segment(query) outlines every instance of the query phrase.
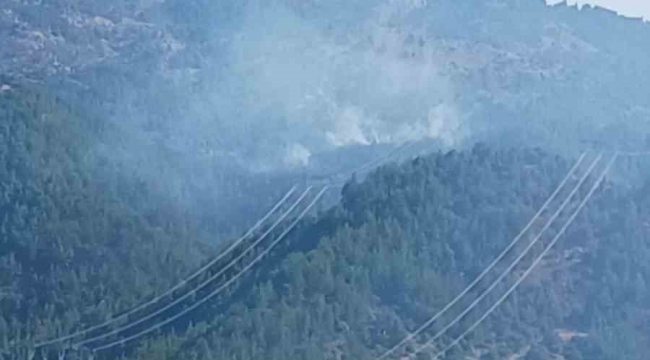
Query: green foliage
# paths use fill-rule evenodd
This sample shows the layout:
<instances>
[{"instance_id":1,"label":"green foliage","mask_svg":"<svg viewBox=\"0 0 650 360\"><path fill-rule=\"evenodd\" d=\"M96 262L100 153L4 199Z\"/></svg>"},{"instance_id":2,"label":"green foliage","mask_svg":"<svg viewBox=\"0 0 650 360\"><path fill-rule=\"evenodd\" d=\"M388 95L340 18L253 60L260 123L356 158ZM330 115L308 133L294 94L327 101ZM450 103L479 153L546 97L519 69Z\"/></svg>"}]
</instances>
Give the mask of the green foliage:
<instances>
[{"instance_id":1,"label":"green foliage","mask_svg":"<svg viewBox=\"0 0 650 360\"><path fill-rule=\"evenodd\" d=\"M106 358L153 359L259 359L365 359L391 346L452 298L495 257L550 193L570 166L565 160L537 149L495 150L481 144L468 151L437 153L401 164L388 165L370 174L363 182L351 181L343 188L339 205L301 224L289 240L232 290L185 321L177 322L160 336L147 338L125 354L109 352ZM196 243L210 228L118 168L99 168L103 156L93 151L109 129L89 117L83 117L39 90L18 89L0 96L0 161L0 220L0 341L15 357L20 351L11 344L62 334L86 324L94 324L166 288L209 254ZM629 190L611 183L600 190L555 251L538 270L477 332L449 355L453 359L480 348L500 358L529 347L526 357L546 359L553 353L576 359L642 358L646 351L650 273L647 218L650 213L650 197L645 189ZM568 340L559 338L558 331L579 334ZM474 315L460 325L467 326Z\"/></svg>"},{"instance_id":2,"label":"green foliage","mask_svg":"<svg viewBox=\"0 0 650 360\"><path fill-rule=\"evenodd\" d=\"M241 296L231 300L229 311L202 310L202 318L209 319L206 330L188 338L171 359L217 354L220 358L253 359L261 357L273 359L367 359L394 344L450 300L499 253L546 198L568 169L566 161L537 150L494 151L479 145L470 152L439 153L403 164L383 167L362 183L350 182L343 190L342 203L293 235L289 246L302 249L264 265L254 284L240 291ZM601 190L570 229L561 244L526 283L478 331L448 356L460 359L478 347L489 349L482 358L506 358L520 351L528 359L551 359L559 354L569 358L609 359L615 352L633 360L644 358L642 337L647 337L647 317L640 316L647 302L645 285L650 273L644 261L650 254L647 230L637 222L650 207L647 195L610 185ZM465 327L478 316L476 312L460 324ZM150 352L143 348L133 355L139 359ZM576 337L560 338L562 331ZM304 242L315 244L305 251ZM323 234L321 224L328 224ZM452 335L462 329L454 327ZM488 309L485 303L478 310Z\"/></svg>"},{"instance_id":3,"label":"green foliage","mask_svg":"<svg viewBox=\"0 0 650 360\"><path fill-rule=\"evenodd\" d=\"M410 15L399 31L428 29L420 44L448 42L460 48L472 42L488 65L449 72L458 80L458 107L471 109L464 124L492 146L477 145L471 150L439 153L379 169L363 182L348 182L336 207L302 223L289 240L228 294L126 352L108 352L104 358L151 359L369 359L397 342L461 291L497 254L535 211L570 166L550 151L566 154L584 146L641 148L648 145L646 73L648 26L598 9L546 8L541 1L507 1L507 6L475 2L443 1ZM293 176L253 176L236 166L187 155L204 147L181 143L179 151L169 146L199 93L211 101L213 81L181 81L158 78L159 62L148 48L130 58L81 70L74 75L91 89L80 90L50 77L45 83L83 112L79 113L45 91L18 86L0 93L0 358L24 358L26 349L14 345L54 336L106 319L166 288L211 254L214 246L199 244L236 234L282 192ZM645 187L630 189L611 181L601 190L540 268L481 328L447 356L460 360L474 352L481 359L503 359L520 352L523 359L643 359L650 350L650 264L649 231L650 193L643 161L624 159L614 177L640 176ZM228 68L210 55L226 53L249 7L270 6L261 1L220 2L198 1L165 1L140 15L156 26L167 28L188 48L170 59L171 68ZM360 2L277 1L316 25L326 35L351 34L379 1ZM97 40L71 28L61 16L48 16L60 3L55 1L42 8L23 6L19 18L78 45ZM219 110L218 125L196 138L219 150L240 150L239 139L249 136L249 128L230 129L235 111ZM133 1L112 4L76 2L84 14L103 14L115 21L132 11ZM265 111L258 119L236 119L244 124L271 124ZM151 130L142 138L162 141L146 144L136 135ZM251 151L265 152L256 142ZM354 38L342 42L353 49ZM466 327L477 313L460 324Z\"/></svg>"},{"instance_id":4,"label":"green foliage","mask_svg":"<svg viewBox=\"0 0 650 360\"><path fill-rule=\"evenodd\" d=\"M192 238L191 226L182 215L165 208L156 196L138 187L117 172L111 177L93 167L93 147L102 137L102 127L89 118L83 119L59 102L38 90L17 89L0 96L0 231L0 306L1 311L0 338L4 341L21 341L28 333L31 340L64 333L83 324L95 323L151 294L155 290L168 285L200 258L190 244L177 238Z\"/></svg>"}]
</instances>

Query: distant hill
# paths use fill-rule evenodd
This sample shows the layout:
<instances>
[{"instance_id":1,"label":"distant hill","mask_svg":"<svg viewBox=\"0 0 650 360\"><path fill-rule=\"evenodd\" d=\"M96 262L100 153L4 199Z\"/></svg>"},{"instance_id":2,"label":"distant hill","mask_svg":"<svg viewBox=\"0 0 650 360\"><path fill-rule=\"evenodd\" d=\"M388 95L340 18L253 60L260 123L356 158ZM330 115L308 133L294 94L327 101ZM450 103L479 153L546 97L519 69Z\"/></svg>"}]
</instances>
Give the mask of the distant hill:
<instances>
[{"instance_id":1,"label":"distant hill","mask_svg":"<svg viewBox=\"0 0 650 360\"><path fill-rule=\"evenodd\" d=\"M269 257L208 306L146 338L101 355L107 359L370 359L396 342L457 294L506 244L561 179L579 150L647 150L650 108L648 94L649 25L600 8L549 6L537 0L398 0L328 1L258 0L226 1L184 0L118 1L24 0L3 2L0 15L0 360L26 357L15 352L33 341L105 319L165 289L215 254L221 245L244 232L294 184L326 179L338 170L353 169L413 141L421 141L388 160L409 159L354 178L332 192ZM451 359L643 359L648 352L649 303L647 158L623 158L559 245L514 296L447 358Z\"/></svg>"},{"instance_id":2,"label":"distant hill","mask_svg":"<svg viewBox=\"0 0 650 360\"><path fill-rule=\"evenodd\" d=\"M119 122L148 138L161 138L167 146L184 149L186 155L212 153L219 162L236 161L257 168L284 166L296 145L316 154L337 144L398 141L429 136L453 147L479 140L497 143L549 146L563 152L585 147L646 147L649 110L644 79L650 26L640 20L624 18L607 9L561 5L546 6L543 1L498 0L481 2L395 0L333 1L244 0L237 3L194 1L118 1L106 6L95 2L58 0L45 2L16 1L8 3L0 16L0 37L5 45L0 52L1 73L30 82L44 82L88 107L100 106L102 116Z\"/></svg>"}]
</instances>

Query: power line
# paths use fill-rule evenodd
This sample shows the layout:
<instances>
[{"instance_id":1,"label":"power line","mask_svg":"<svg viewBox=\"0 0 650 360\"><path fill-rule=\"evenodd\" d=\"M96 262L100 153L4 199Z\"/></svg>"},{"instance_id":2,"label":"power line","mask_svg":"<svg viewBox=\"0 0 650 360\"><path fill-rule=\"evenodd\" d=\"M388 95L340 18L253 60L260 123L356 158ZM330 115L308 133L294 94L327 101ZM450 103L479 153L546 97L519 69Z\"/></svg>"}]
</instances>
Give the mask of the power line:
<instances>
[{"instance_id":1,"label":"power line","mask_svg":"<svg viewBox=\"0 0 650 360\"><path fill-rule=\"evenodd\" d=\"M456 318L437 333L423 345L417 349L415 353L410 355L409 359L418 353L423 349L442 336L452 327L459 322L483 299L493 290L494 290L505 277L511 273L514 268L518 265L558 217L589 176L602 157L602 153L594 160L589 168L578 183L538 234L524 250L508 267L488 288L481 293L477 299L473 302L459 315Z\"/></svg>"},{"instance_id":2,"label":"power line","mask_svg":"<svg viewBox=\"0 0 650 360\"><path fill-rule=\"evenodd\" d=\"M466 336L474 330L500 305L506 300L508 296L512 294L517 288L535 268L543 258L557 242L576 218L579 213L586 205L588 201L593 195L604 179L604 178L619 155L616 152L596 182L592 187L586 196L558 233L544 250L535 260L524 273L492 307L485 313L469 328L458 337L448 346L434 356L434 359L437 359L459 343ZM423 350L422 347L419 351Z\"/></svg>"},{"instance_id":3,"label":"power line","mask_svg":"<svg viewBox=\"0 0 650 360\"><path fill-rule=\"evenodd\" d=\"M390 159L392 156L413 145L413 142L408 141L397 147L391 151L384 156L375 160L360 166L346 173L349 176L355 173L360 172L375 165L375 164L379 164L385 160Z\"/></svg>"},{"instance_id":4,"label":"power line","mask_svg":"<svg viewBox=\"0 0 650 360\"><path fill-rule=\"evenodd\" d=\"M234 281L250 268L264 256L298 223L307 212L327 190L327 185L321 191L314 200L287 230L266 250L244 269L232 279L215 291L191 307L167 320L158 324L153 327L125 339L120 340L92 349L96 351L104 350L119 344L124 344L157 329L174 320L180 317L199 306ZM599 155L597 159L592 164L587 172L578 185L563 204L556 214L557 215L561 212L580 186L586 179L600 159L603 155ZM584 157L584 153L578 162L570 172L567 178L572 174ZM614 160L612 160L607 168L608 170ZM527 252L533 246L531 246L524 252ZM554 216L552 221L558 216ZM591 190L589 197L593 192ZM597 182L600 183L602 179ZM547 229L545 228L542 233Z\"/></svg>"},{"instance_id":5,"label":"power line","mask_svg":"<svg viewBox=\"0 0 650 360\"><path fill-rule=\"evenodd\" d=\"M408 141L392 149L385 154L360 165L354 168L347 170L339 170L331 174L322 177L326 179L331 179L336 178L342 176L346 178L360 172L365 171L370 168L376 165L380 166L380 165L388 160L396 154L413 145L415 143L411 141ZM327 184L334 185L342 183L347 180L340 180L338 181L330 181L326 182Z\"/></svg>"},{"instance_id":6,"label":"power line","mask_svg":"<svg viewBox=\"0 0 650 360\"><path fill-rule=\"evenodd\" d=\"M312 188L310 185L292 205L292 206L281 215L270 228L265 231L259 238L226 265L213 275L195 287L184 295L178 298L169 304L146 316L110 331L94 337L73 344L74 347L80 346L97 341L131 328L161 314L169 309L195 294L199 290L203 288L222 275L231 268L248 253L258 245L299 205Z\"/></svg>"},{"instance_id":7,"label":"power line","mask_svg":"<svg viewBox=\"0 0 650 360\"><path fill-rule=\"evenodd\" d=\"M519 243L523 236L546 209L573 175L585 158L586 153L583 153L572 167L564 178L545 202L527 224L512 241L483 272L458 295L436 314L394 346L373 360L382 360L394 353L402 346L413 339L437 320L449 310L480 282L507 254L511 249Z\"/></svg>"},{"instance_id":8,"label":"power line","mask_svg":"<svg viewBox=\"0 0 650 360\"><path fill-rule=\"evenodd\" d=\"M294 185L284 196L281 200L276 203L274 207L241 237L234 242L223 252L216 258L205 265L164 293L131 309L120 315L110 319L102 323L76 332L71 334L46 341L34 345L35 348L40 348L49 345L58 343L84 335L107 326L124 319L128 319L129 316L161 300L184 286L189 282L201 275L220 260L230 253L264 223L279 207L283 205L290 196L295 192L297 185ZM408 142L389 152L383 156L365 163L348 173L342 174L342 170L339 174L329 175L333 177L340 175L349 175L357 171L363 170L392 157L396 153L412 144ZM336 181L324 184L328 186L336 184ZM94 339L106 337L105 336L92 338ZM122 329L131 327L132 326L122 327ZM150 315L147 319L151 317L156 315ZM85 344L88 340L81 342ZM195 289L189 293L194 293Z\"/></svg>"},{"instance_id":9,"label":"power line","mask_svg":"<svg viewBox=\"0 0 650 360\"><path fill-rule=\"evenodd\" d=\"M617 155L620 156L636 157L639 156L646 156L650 155L650 151L641 151L639 152L616 152Z\"/></svg>"},{"instance_id":10,"label":"power line","mask_svg":"<svg viewBox=\"0 0 650 360\"><path fill-rule=\"evenodd\" d=\"M71 334L35 344L34 347L37 348L57 343L80 336L127 318L131 315L140 310L159 301L163 298L171 294L186 285L188 282L193 280L226 256L255 231L274 213L278 210L296 190L297 185L294 185L275 205L242 236L230 245L226 250L222 252L215 258L165 292L157 296L152 299L141 304L116 317L110 319L102 323Z\"/></svg>"},{"instance_id":11,"label":"power line","mask_svg":"<svg viewBox=\"0 0 650 360\"><path fill-rule=\"evenodd\" d=\"M56 343L69 339L80 336L109 325L113 323L126 318L130 315L150 305L159 301L164 297L170 294L184 286L190 281L199 276L208 269L229 253L254 232L272 214L285 202L296 189L296 185L294 185L277 204L244 235L233 243L230 247L215 259L210 262L171 289L155 298L136 307L117 317L111 319L103 323L77 332L69 335L37 344L34 346L37 348ZM115 334L132 327L149 319L161 313L194 293L203 286L192 290L185 296L165 308L134 323L129 324L102 336L98 336L75 344L76 345L83 345L109 336ZM394 153L402 150L410 145L410 143L406 143L395 149L383 157L360 166L352 172L360 171L394 155ZM535 217L539 216L547 204L546 203ZM582 154L579 163L584 158L585 154ZM547 201L548 203L556 194ZM205 282L200 285L207 285ZM327 189L331 184L323 189ZM319 194L319 199L323 194ZM559 191L560 186L555 192ZM217 277L211 277L212 280ZM520 240L516 239L515 243ZM529 227L533 220L531 222L527 227ZM277 226L277 222L273 227ZM574 168L578 166L577 163ZM565 184L566 178L563 182Z\"/></svg>"},{"instance_id":12,"label":"power line","mask_svg":"<svg viewBox=\"0 0 650 360\"><path fill-rule=\"evenodd\" d=\"M205 281L196 288L187 294L161 309L139 320L121 327L110 332L74 344L74 346L81 346L107 337L118 333L130 328L156 316L182 301L193 294L198 290L202 288L222 274L221 271L220 274L216 274ZM353 173L364 170L388 159L395 154L411 145L411 142L407 142L389 152L389 153L377 159L368 162L358 167L350 172ZM317 198L320 199L324 193L331 185L336 183L331 182L325 186L322 192L318 194ZM262 239L250 246L245 252L249 251L253 247L257 245ZM279 221L272 227L273 228L278 225ZM313 205L309 205L310 209ZM226 266L227 269L230 266Z\"/></svg>"},{"instance_id":13,"label":"power line","mask_svg":"<svg viewBox=\"0 0 650 360\"><path fill-rule=\"evenodd\" d=\"M325 185L315 197L286 230L276 238L270 246L261 253L250 263L231 279L221 286L196 303L179 313L157 324L134 335L110 343L99 347L93 348L92 351L95 352L111 348L117 345L126 344L126 343L137 339L168 324L195 309L216 295L239 278L248 270L270 252L304 217L318 201L328 189L330 187Z\"/></svg>"}]
</instances>

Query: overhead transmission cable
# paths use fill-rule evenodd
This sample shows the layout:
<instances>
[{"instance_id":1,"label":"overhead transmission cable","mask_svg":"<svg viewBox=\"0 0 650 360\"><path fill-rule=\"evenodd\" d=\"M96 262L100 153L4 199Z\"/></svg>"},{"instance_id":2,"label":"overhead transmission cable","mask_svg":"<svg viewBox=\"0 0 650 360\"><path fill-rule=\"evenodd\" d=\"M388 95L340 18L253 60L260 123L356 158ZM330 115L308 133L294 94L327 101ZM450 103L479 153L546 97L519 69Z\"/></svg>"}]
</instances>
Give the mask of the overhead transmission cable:
<instances>
[{"instance_id":1,"label":"overhead transmission cable","mask_svg":"<svg viewBox=\"0 0 650 360\"><path fill-rule=\"evenodd\" d=\"M339 170L332 174L326 175L322 177L328 179L333 179L337 177L342 176L346 178L351 176L356 173L364 171L377 165L379 166L384 163L396 154L413 145L414 144L412 141L408 141L392 149L385 154L379 157L372 159L367 162L349 170ZM337 185L342 183L347 180L343 180L333 181L331 180L324 183L332 185Z\"/></svg>"},{"instance_id":2,"label":"overhead transmission cable","mask_svg":"<svg viewBox=\"0 0 650 360\"><path fill-rule=\"evenodd\" d=\"M592 172L602 157L602 153L593 161L590 167L553 215L552 215L538 234L515 260L505 269L497 279L493 281L491 285L485 290L460 314L446 326L439 331L423 345L417 349L415 353L408 356L409 360L425 347L444 335L452 327L459 322L484 299L488 294L494 290L505 277L509 275L512 271L523 259L528 253L539 241L544 233L546 232L566 207Z\"/></svg>"},{"instance_id":3,"label":"overhead transmission cable","mask_svg":"<svg viewBox=\"0 0 650 360\"><path fill-rule=\"evenodd\" d=\"M214 275L207 279L196 288L184 296L153 313L136 321L109 332L74 344L74 346L81 346L107 337L118 333L137 325L158 315L179 303L196 292L198 290L204 287L223 273L221 270L220 273ZM411 145L413 142L408 142L399 146L380 158L372 160L344 174L349 175L373 166L386 160ZM244 253L249 251L266 237L270 231L276 227L284 217L275 223L269 231L265 234L255 243L250 246ZM332 182L323 188L323 191L317 195L317 199L320 199L327 189L336 182ZM302 200L302 196L298 201L295 205ZM313 203L309 207L313 207ZM228 268L230 264L225 267ZM294 206L290 209L293 210Z\"/></svg>"},{"instance_id":4,"label":"overhead transmission cable","mask_svg":"<svg viewBox=\"0 0 650 360\"><path fill-rule=\"evenodd\" d=\"M204 287L222 274L242 257L246 253L256 246L273 230L277 227L304 197L311 187L311 185L289 211L284 215L254 243L247 248L242 255L234 260L223 268L223 269L200 284L197 287L178 299L162 308L144 317L120 327L112 331L75 343L74 346L81 346L99 340L126 330L144 322L160 314L186 299L193 294L199 289ZM407 147L410 143L405 143L390 152L386 155L362 165L353 170L352 173L366 168L390 158L396 153ZM263 219L259 221L255 228L269 217L280 205L276 205ZM296 189L295 185L279 204L284 203L288 197ZM201 270L205 271L210 266L207 266L195 273L198 274ZM229 252L236 247L233 245L227 250ZM242 239L247 238L246 234Z\"/></svg>"},{"instance_id":5,"label":"overhead transmission cable","mask_svg":"<svg viewBox=\"0 0 650 360\"><path fill-rule=\"evenodd\" d=\"M122 320L143 309L162 300L165 297L172 294L193 280L200 276L219 261L229 254L255 231L274 213L282 206L295 191L297 187L297 183L259 220L243 235L233 243L217 257L206 264L165 292L123 313L104 322L67 335L35 344L33 348L40 348L45 346L62 342L66 340L73 339L105 327ZM364 170L391 157L396 153L411 145L411 142L407 142L390 151L388 154L363 164L352 170L344 173L342 171L338 174L330 175L330 177L335 177L340 175L344 175L348 176L356 172ZM125 326L120 327L120 329L127 329L151 318L165 310L158 310L155 315L150 314L144 320L140 319L137 323L134 322ZM82 341L75 344L77 346L112 335L116 331L111 331L110 334L106 334ZM326 184L326 189L333 185L338 182L330 182ZM197 289L193 289L188 294L193 294ZM277 222L272 228L278 226ZM168 305L167 309L174 305Z\"/></svg>"},{"instance_id":6,"label":"overhead transmission cable","mask_svg":"<svg viewBox=\"0 0 650 360\"><path fill-rule=\"evenodd\" d=\"M449 345L435 355L432 359L437 359L462 341L467 335L473 331L499 306L505 301L530 274L541 261L548 253L570 226L601 184L604 178L611 168L619 154L616 152L610 161L595 183L564 225L543 251L533 262L517 281L507 290L505 294L501 296L493 306L489 309L475 322ZM424 345L416 350L409 358L424 350L426 347L431 345L431 340Z\"/></svg>"},{"instance_id":7,"label":"overhead transmission cable","mask_svg":"<svg viewBox=\"0 0 650 360\"><path fill-rule=\"evenodd\" d=\"M263 251L238 273L218 288L213 291L196 303L177 314L159 323L133 335L92 349L95 352L111 348L118 345L122 345L137 339L162 327L172 322L200 306L220 292L235 281L251 268L272 250L304 217L319 200L330 186L324 186L314 198L292 223L270 244L268 248Z\"/></svg>"},{"instance_id":8,"label":"overhead transmission cable","mask_svg":"<svg viewBox=\"0 0 650 360\"><path fill-rule=\"evenodd\" d=\"M564 178L545 202L527 224L512 241L482 273L477 277L459 294L453 299L442 309L413 332L407 336L397 344L373 360L383 360L392 354L409 341L413 340L416 336L427 328L442 316L467 294L506 256L511 249L517 245L524 235L541 215L556 197L584 160L586 153L582 153L579 158Z\"/></svg>"},{"instance_id":9,"label":"overhead transmission cable","mask_svg":"<svg viewBox=\"0 0 650 360\"><path fill-rule=\"evenodd\" d=\"M105 327L119 321L126 319L133 314L161 300L165 297L172 294L184 286L189 282L197 278L214 265L232 252L238 246L253 233L274 213L281 207L296 190L297 185L294 185L275 205L242 236L231 244L227 249L222 252L216 257L187 277L183 279L170 289L148 301L142 303L118 316L112 318L100 324L92 326L68 335L38 343L33 347L38 348L49 345L62 342L66 340L75 338Z\"/></svg>"},{"instance_id":10,"label":"overhead transmission cable","mask_svg":"<svg viewBox=\"0 0 650 360\"><path fill-rule=\"evenodd\" d=\"M393 149L384 156L369 162L354 169L344 174L349 176L355 173L357 173L365 170L383 162L389 159L396 154L413 145L414 144L412 141L408 141Z\"/></svg>"},{"instance_id":11,"label":"overhead transmission cable","mask_svg":"<svg viewBox=\"0 0 650 360\"><path fill-rule=\"evenodd\" d=\"M243 251L217 272L202 282L193 289L165 306L148 315L110 331L97 336L74 343L73 347L82 346L108 337L112 335L118 334L157 316L161 314L190 297L222 275L228 270L234 266L245 256L258 245L283 221L288 217L303 200L313 187L309 186L293 204L290 208L285 211L275 222L272 226L265 231L256 241L251 244Z\"/></svg>"}]
</instances>

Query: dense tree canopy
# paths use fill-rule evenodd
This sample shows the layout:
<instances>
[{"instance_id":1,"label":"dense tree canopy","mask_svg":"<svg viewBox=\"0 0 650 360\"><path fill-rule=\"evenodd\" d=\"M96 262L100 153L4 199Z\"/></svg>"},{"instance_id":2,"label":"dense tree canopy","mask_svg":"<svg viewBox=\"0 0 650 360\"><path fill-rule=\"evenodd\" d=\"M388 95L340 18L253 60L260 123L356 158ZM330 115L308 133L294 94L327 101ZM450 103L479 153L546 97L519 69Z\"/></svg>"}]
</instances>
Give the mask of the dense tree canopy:
<instances>
[{"instance_id":1,"label":"dense tree canopy","mask_svg":"<svg viewBox=\"0 0 650 360\"><path fill-rule=\"evenodd\" d=\"M470 152L440 153L382 168L362 183L350 182L344 189L341 204L299 229L274 261L268 261L234 298L224 299L216 312L207 307L200 312L201 323L182 336L168 336L163 340L153 340L134 354L139 358L212 358L252 359L261 357L279 359L368 359L394 344L452 299L501 251L557 185L568 169L567 161L536 149L497 151L479 145ZM550 359L560 354L568 359L588 359L643 358L649 318L646 312L648 268L644 261L649 254L647 227L640 221L648 211L648 194L641 189L629 190L610 182L601 188L561 241L528 280L480 329L448 357L461 359L470 351L488 360L518 354L527 359ZM491 304L483 304L450 333L457 334ZM526 257L513 274L520 274L533 257ZM440 320L449 322L460 310ZM517 279L515 275L507 277L508 284ZM430 337L440 325L426 332ZM489 282L482 282L478 288L486 288ZM472 299L460 301L466 307Z\"/></svg>"},{"instance_id":2,"label":"dense tree canopy","mask_svg":"<svg viewBox=\"0 0 650 360\"><path fill-rule=\"evenodd\" d=\"M538 149L497 150L479 144L471 150L435 153L400 164L385 165L361 181L353 179L343 187L338 205L302 223L280 247L221 296L164 329L163 333L126 347L127 358L338 359L367 359L394 344L457 294L497 255L543 202L570 167L568 161ZM0 340L6 348L78 329L81 324L95 324L167 288L215 250L206 251L204 235L216 228L197 221L194 213L143 186L118 168L108 171L97 166L102 156L93 151L108 128L81 116L39 90L18 89L0 97L2 115L1 188L0 305L2 309ZM562 355L569 359L641 358L647 350L648 311L650 273L647 217L650 212L650 198L645 188L627 187L611 181L599 189L587 208L531 278L472 336L450 355L453 359L473 350L484 358L520 353L531 359ZM484 304L451 331L456 334L488 306ZM611 173L613 179L641 160L626 160ZM124 353L120 349L107 352L109 359ZM430 337L440 326L425 331ZM483 289L494 276L479 284Z\"/></svg>"},{"instance_id":3,"label":"dense tree canopy","mask_svg":"<svg viewBox=\"0 0 650 360\"><path fill-rule=\"evenodd\" d=\"M455 297L501 252L543 203L571 167L577 148L638 150L648 146L648 100L646 88L648 27L640 21L620 18L601 8L546 7L542 1L432 1L429 8L409 7L419 2L389 2L396 7L374 12L384 1L337 1L251 0L232 2L197 0L162 1L132 13L146 2L59 1L13 2L0 36L23 45L38 31L73 54L90 45L124 43L123 34L140 34L111 62L82 56L74 71L44 77L42 86L0 75L0 360L24 359L33 343L104 321L162 292L206 262L268 210L294 184L302 185L327 170L354 165L382 146L337 150L310 158L312 167L284 172L274 168L292 141L302 136L320 140L327 126L294 118L331 119L333 110L355 106L388 123L436 115L438 101L455 110L440 116L461 122L468 135L455 151L440 151L378 168L367 176L354 176L306 218L266 258L212 300L187 315L134 342L98 353L101 359L368 360L392 347ZM621 157L587 206L542 263L484 324L446 355L446 359L544 359L590 360L645 359L650 350L650 187L647 157ZM133 329L99 341L99 345L132 334L191 305L229 280L288 227L269 228L276 214L235 251L185 286L195 286L241 255L243 259L200 292ZM501 263L460 304L390 358L397 359L423 344L474 299L507 266ZM481 315L533 260L532 254L487 299L436 343L439 350ZM281 64L293 56L304 67L324 54L333 55L334 70L322 72L318 63L289 83L257 58ZM393 83L411 83L398 75L424 63L445 74L423 88L393 96ZM102 23L95 15L127 27L128 31L87 31L57 13L63 6L71 14ZM376 68L395 70L386 94L376 91ZM311 111L293 113L306 91L323 96ZM375 35L383 30L397 43L393 55ZM39 68L40 52L27 52L32 62L7 68ZM249 254L241 252L266 230L270 236ZM176 293L141 313L151 313L180 298ZM330 93L309 82L312 77L332 81ZM297 95L274 98L279 89L293 86ZM511 262L526 245L520 245L504 259ZM433 65L425 62L428 53L441 55ZM560 228L555 224L543 240L545 244ZM436 81L444 80L454 85L440 90ZM42 355L55 359L57 346ZM0 57L8 59L13 48L6 47ZM410 102L411 95L422 96L422 102ZM25 78L43 75L25 70ZM416 357L425 360L433 349Z\"/></svg>"}]
</instances>

